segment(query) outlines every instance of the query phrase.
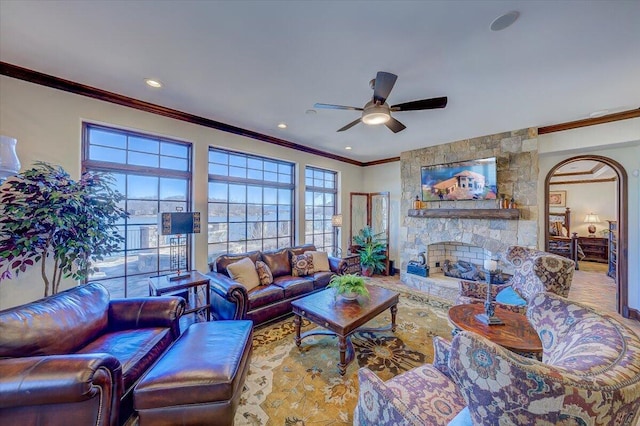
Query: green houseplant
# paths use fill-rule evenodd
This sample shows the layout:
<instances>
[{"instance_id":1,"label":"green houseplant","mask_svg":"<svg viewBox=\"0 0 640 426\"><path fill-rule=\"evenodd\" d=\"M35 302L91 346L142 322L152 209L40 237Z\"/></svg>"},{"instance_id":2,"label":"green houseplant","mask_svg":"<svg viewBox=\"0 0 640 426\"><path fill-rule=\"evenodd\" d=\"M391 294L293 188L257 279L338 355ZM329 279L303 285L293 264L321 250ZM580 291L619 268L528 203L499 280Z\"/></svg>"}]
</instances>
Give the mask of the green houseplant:
<instances>
[{"instance_id":1,"label":"green houseplant","mask_svg":"<svg viewBox=\"0 0 640 426\"><path fill-rule=\"evenodd\" d=\"M113 178L109 175L99 173L85 172L78 181L74 181L61 167L38 161L34 167L6 180L0 188L0 280L11 278L13 272L16 276L40 262L41 275L44 282L44 296L58 292L62 278L85 279L93 272L92 263L115 251L125 240L117 231L116 223L129 216L118 204L123 199L122 195L113 189Z\"/></svg>"},{"instance_id":2,"label":"green houseplant","mask_svg":"<svg viewBox=\"0 0 640 426\"><path fill-rule=\"evenodd\" d=\"M369 292L365 284L365 279L361 276L353 274L346 274L344 275L334 275L330 281L328 287L336 289L336 294L340 295L346 299L354 299L359 295L367 297L369 296Z\"/></svg>"},{"instance_id":3,"label":"green houseplant","mask_svg":"<svg viewBox=\"0 0 640 426\"><path fill-rule=\"evenodd\" d=\"M386 244L381 241L378 234L374 234L372 228L368 226L360 230L360 232L353 239L355 245L359 246L359 253L363 276L371 276L375 273L380 273L384 271L386 267L385 263L386 257Z\"/></svg>"}]
</instances>

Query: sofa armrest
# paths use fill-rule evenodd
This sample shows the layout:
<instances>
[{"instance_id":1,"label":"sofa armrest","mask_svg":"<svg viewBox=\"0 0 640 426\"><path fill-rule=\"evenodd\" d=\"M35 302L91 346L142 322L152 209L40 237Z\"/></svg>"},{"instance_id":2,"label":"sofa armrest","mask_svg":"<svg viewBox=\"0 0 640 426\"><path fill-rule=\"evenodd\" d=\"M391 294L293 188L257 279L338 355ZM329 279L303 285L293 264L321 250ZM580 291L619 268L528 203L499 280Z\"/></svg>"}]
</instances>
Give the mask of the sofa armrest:
<instances>
[{"instance_id":1,"label":"sofa armrest","mask_svg":"<svg viewBox=\"0 0 640 426\"><path fill-rule=\"evenodd\" d=\"M415 415L414 415L410 408L374 373L365 367L358 370L359 390L358 400L354 413L354 426L363 426L375 424L380 426L389 425L418 425L423 426L423 421Z\"/></svg>"},{"instance_id":2,"label":"sofa armrest","mask_svg":"<svg viewBox=\"0 0 640 426\"><path fill-rule=\"evenodd\" d=\"M109 305L109 330L121 330L152 327L167 327L171 328L175 339L180 335L179 324L179 320L185 310L186 302L183 298L175 296L161 296L157 297L145 297L121 299L111 299Z\"/></svg>"},{"instance_id":3,"label":"sofa armrest","mask_svg":"<svg viewBox=\"0 0 640 426\"><path fill-rule=\"evenodd\" d=\"M340 275L344 274L344 271L347 265L344 259L339 258L330 256L328 258L331 271L335 273L336 274Z\"/></svg>"},{"instance_id":4,"label":"sofa armrest","mask_svg":"<svg viewBox=\"0 0 640 426\"><path fill-rule=\"evenodd\" d=\"M33 406L32 413L37 405L39 420L60 415L64 412L53 405L85 402L82 406L74 405L71 409L76 411L76 420L94 417L97 412L100 419L93 424L116 424L118 419L120 400L122 396L122 370L120 362L112 355L101 353L79 354L44 356L4 359L0 361L0 416L10 424L12 415L23 407ZM83 406L87 411L79 410ZM92 400L96 403L85 403Z\"/></svg>"},{"instance_id":5,"label":"sofa armrest","mask_svg":"<svg viewBox=\"0 0 640 426\"><path fill-rule=\"evenodd\" d=\"M216 320L235 320L246 319L248 304L248 294L246 288L234 280L223 274L216 272L210 272L206 274L209 277L211 286L211 302L212 314Z\"/></svg>"},{"instance_id":6,"label":"sofa armrest","mask_svg":"<svg viewBox=\"0 0 640 426\"><path fill-rule=\"evenodd\" d=\"M448 365L449 357L450 356L451 342L439 336L433 336L434 358L432 365L448 377L451 378Z\"/></svg>"}]
</instances>

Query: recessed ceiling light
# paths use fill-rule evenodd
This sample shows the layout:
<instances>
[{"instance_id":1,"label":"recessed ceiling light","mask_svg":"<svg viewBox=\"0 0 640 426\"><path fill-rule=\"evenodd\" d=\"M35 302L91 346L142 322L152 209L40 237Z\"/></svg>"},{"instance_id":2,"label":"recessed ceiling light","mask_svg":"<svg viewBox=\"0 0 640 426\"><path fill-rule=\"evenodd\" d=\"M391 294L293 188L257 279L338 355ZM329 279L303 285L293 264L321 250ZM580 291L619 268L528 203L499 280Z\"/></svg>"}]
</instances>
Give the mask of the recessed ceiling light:
<instances>
[{"instance_id":1,"label":"recessed ceiling light","mask_svg":"<svg viewBox=\"0 0 640 426\"><path fill-rule=\"evenodd\" d=\"M505 29L512 25L518 18L520 13L517 11L511 11L498 17L491 23L490 28L493 31L500 31Z\"/></svg>"},{"instance_id":2,"label":"recessed ceiling light","mask_svg":"<svg viewBox=\"0 0 640 426\"><path fill-rule=\"evenodd\" d=\"M284 123L282 122L278 124L277 127L281 129L286 129L287 127L288 126Z\"/></svg>"},{"instance_id":3,"label":"recessed ceiling light","mask_svg":"<svg viewBox=\"0 0 640 426\"><path fill-rule=\"evenodd\" d=\"M347 146L346 145L345 150L352 150L352 147L351 146Z\"/></svg>"},{"instance_id":4,"label":"recessed ceiling light","mask_svg":"<svg viewBox=\"0 0 640 426\"><path fill-rule=\"evenodd\" d=\"M150 79L145 79L146 84L151 87L156 88L160 88L164 85L158 80L149 78Z\"/></svg>"},{"instance_id":5,"label":"recessed ceiling light","mask_svg":"<svg viewBox=\"0 0 640 426\"><path fill-rule=\"evenodd\" d=\"M317 111L314 109L308 109L304 112L307 114L311 115L316 114Z\"/></svg>"}]
</instances>

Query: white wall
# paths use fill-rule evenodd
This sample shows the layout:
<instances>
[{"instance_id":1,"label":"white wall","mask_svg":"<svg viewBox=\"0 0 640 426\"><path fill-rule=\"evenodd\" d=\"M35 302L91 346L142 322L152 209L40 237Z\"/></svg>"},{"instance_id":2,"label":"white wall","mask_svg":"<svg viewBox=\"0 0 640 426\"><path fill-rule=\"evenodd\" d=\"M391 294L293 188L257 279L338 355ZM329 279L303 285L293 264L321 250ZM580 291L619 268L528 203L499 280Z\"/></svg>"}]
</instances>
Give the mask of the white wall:
<instances>
[{"instance_id":1,"label":"white wall","mask_svg":"<svg viewBox=\"0 0 640 426\"><path fill-rule=\"evenodd\" d=\"M395 268L400 268L400 255L399 250L401 246L399 239L399 229L401 222L400 208L401 188L400 161L365 167L364 169L363 182L363 192L377 192L390 191L390 225L389 259L395 261Z\"/></svg>"},{"instance_id":2,"label":"white wall","mask_svg":"<svg viewBox=\"0 0 640 426\"><path fill-rule=\"evenodd\" d=\"M538 190L539 197L544 196L544 179L552 168L562 161L575 156L585 154L600 155L615 160L625 168L628 176L628 189L627 193L628 201L628 282L629 307L640 310L640 155L640 118L627 120L553 133L539 136L539 154L540 182ZM542 203L539 212L540 218L544 217L544 206ZM590 194L589 199L596 199L594 195ZM569 204L574 203L569 199Z\"/></svg>"},{"instance_id":3,"label":"white wall","mask_svg":"<svg viewBox=\"0 0 640 426\"><path fill-rule=\"evenodd\" d=\"M83 121L102 123L109 125L192 142L194 151L193 188L194 210L207 212L207 163L209 146L218 146L295 162L297 166L298 180L296 223L296 241L304 241L304 172L306 164L339 172L341 195L338 208L349 207L349 193L362 190L363 168L244 137L108 103L3 76L0 76L0 134L18 138L17 151L23 169L31 167L34 161L38 160L60 165L75 178L79 178L81 167L81 127ZM0 309L24 303L42 297L44 287L38 271L30 271L17 279L0 281ZM195 234L195 268L201 271L207 271L207 233ZM68 281L63 284L64 288L72 286L73 282Z\"/></svg>"},{"instance_id":4,"label":"white wall","mask_svg":"<svg viewBox=\"0 0 640 426\"><path fill-rule=\"evenodd\" d=\"M550 185L550 191L566 191L566 207L571 207L571 232L577 232L578 236L585 237L589 235L588 230L588 224L584 223L585 216L592 212L598 215L601 222L596 225L596 237L608 237L608 225L607 220L616 220L617 190L617 186L616 182L596 182L592 183L586 183L562 185ZM565 207L557 207L555 208L550 208L550 212L564 212ZM604 229L607 233L601 233ZM542 245L545 240L541 240Z\"/></svg>"}]
</instances>

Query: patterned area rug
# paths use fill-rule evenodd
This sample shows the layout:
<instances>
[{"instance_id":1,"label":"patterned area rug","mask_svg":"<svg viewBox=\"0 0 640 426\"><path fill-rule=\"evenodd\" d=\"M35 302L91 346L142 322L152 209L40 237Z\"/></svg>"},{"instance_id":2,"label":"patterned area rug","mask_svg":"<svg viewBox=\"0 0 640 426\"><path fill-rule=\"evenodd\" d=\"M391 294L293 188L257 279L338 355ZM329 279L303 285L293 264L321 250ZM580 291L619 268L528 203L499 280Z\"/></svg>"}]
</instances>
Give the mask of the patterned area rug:
<instances>
[{"instance_id":1,"label":"patterned area rug","mask_svg":"<svg viewBox=\"0 0 640 426\"><path fill-rule=\"evenodd\" d=\"M358 392L357 369L366 366L385 380L414 367L432 361L433 353L431 338L435 335L451 338L451 329L446 316L448 302L426 298L418 294L401 292L398 310L396 332L357 332L352 335L355 357L344 376L340 376L337 369L339 358L337 338L329 336L314 336L305 338L299 350L294 343L295 332L292 317L273 325L254 330L254 348L250 369L235 420L236 426L245 425L255 426L262 425L294 426L315 425L351 425ZM370 327L381 327L390 323L390 312L386 311L366 325ZM304 332L317 326L304 321Z\"/></svg>"}]
</instances>

